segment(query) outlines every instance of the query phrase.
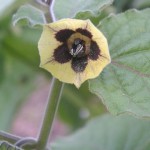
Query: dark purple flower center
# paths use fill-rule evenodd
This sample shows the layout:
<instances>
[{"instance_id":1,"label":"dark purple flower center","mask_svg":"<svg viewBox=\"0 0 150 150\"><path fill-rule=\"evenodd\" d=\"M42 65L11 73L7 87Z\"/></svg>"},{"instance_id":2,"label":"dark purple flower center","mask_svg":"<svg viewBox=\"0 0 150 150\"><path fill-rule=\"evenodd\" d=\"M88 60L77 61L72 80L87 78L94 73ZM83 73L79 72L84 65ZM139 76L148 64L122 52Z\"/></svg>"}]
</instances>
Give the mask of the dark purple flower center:
<instances>
[{"instance_id":1,"label":"dark purple flower center","mask_svg":"<svg viewBox=\"0 0 150 150\"><path fill-rule=\"evenodd\" d=\"M58 41L62 42L62 45L56 48L54 52L53 59L54 60L62 64L71 61L71 66L74 71L78 73L84 71L88 63L88 59L95 60L95 62L98 58L100 54L100 50L96 42L92 40L92 35L87 29L83 29L79 28L75 31L68 29L64 29L57 32L55 36Z\"/></svg>"}]
</instances>

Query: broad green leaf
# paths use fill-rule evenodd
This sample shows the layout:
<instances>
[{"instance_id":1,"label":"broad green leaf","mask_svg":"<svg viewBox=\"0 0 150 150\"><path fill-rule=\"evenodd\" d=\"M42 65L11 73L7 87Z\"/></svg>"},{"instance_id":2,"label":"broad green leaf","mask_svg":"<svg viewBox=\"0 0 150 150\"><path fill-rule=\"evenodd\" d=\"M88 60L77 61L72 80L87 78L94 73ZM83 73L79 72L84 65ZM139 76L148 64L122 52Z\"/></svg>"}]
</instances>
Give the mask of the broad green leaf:
<instances>
[{"instance_id":1,"label":"broad green leaf","mask_svg":"<svg viewBox=\"0 0 150 150\"><path fill-rule=\"evenodd\" d=\"M13 13L17 11L20 6L25 4L26 3L31 3L32 0L20 0L22 1L18 0L0 0L0 22L2 22L1 18L2 19L3 19L9 16L10 17L12 18L12 15L15 14Z\"/></svg>"},{"instance_id":2,"label":"broad green leaf","mask_svg":"<svg viewBox=\"0 0 150 150\"><path fill-rule=\"evenodd\" d=\"M74 17L77 19L82 19L83 20L90 19L94 25L98 25L99 23L99 19L100 21L102 17L101 14L97 15L97 16L92 14L90 11L85 11L87 12L82 12L76 13L78 14Z\"/></svg>"},{"instance_id":3,"label":"broad green leaf","mask_svg":"<svg viewBox=\"0 0 150 150\"><path fill-rule=\"evenodd\" d=\"M10 126L13 119L15 113L17 112L22 101L26 99L27 97L35 87L35 82L34 84L35 78L35 71L34 71L27 65L23 63L8 55L7 55L5 60L4 69L5 76L2 81L0 85L0 130L8 130Z\"/></svg>"},{"instance_id":4,"label":"broad green leaf","mask_svg":"<svg viewBox=\"0 0 150 150\"><path fill-rule=\"evenodd\" d=\"M61 138L52 143L51 148L53 150L149 150L150 146L150 121L144 120L140 120L132 117L126 116L113 117L109 115L105 115L92 120L87 124L87 125L75 133L65 138Z\"/></svg>"},{"instance_id":5,"label":"broad green leaf","mask_svg":"<svg viewBox=\"0 0 150 150\"><path fill-rule=\"evenodd\" d=\"M56 0L54 6L54 12L57 19L66 18L68 17L69 18L75 17L76 14L80 12L83 12L88 11L94 15L96 15L101 11L107 6L112 4L113 0L85 0L87 1L81 0L75 0L77 1L71 0L66 0L68 1L60 0Z\"/></svg>"},{"instance_id":6,"label":"broad green leaf","mask_svg":"<svg viewBox=\"0 0 150 150\"><path fill-rule=\"evenodd\" d=\"M24 5L22 6L21 6L13 17L13 25L14 25L19 22L21 22L19 21L30 23L28 24L32 26L32 27L37 25L41 25L45 23L46 23L45 16L44 18L44 13L40 10L30 5Z\"/></svg>"},{"instance_id":7,"label":"broad green leaf","mask_svg":"<svg viewBox=\"0 0 150 150\"><path fill-rule=\"evenodd\" d=\"M115 11L115 7L110 6L105 8L98 14L96 15L92 15L94 14L90 11L81 12L77 13L75 17L76 19L80 19L85 20L90 19L92 23L96 26L98 25L100 21L106 17L111 13L115 13L116 9Z\"/></svg>"},{"instance_id":8,"label":"broad green leaf","mask_svg":"<svg viewBox=\"0 0 150 150\"><path fill-rule=\"evenodd\" d=\"M128 9L130 6L133 0L114 0L114 6L116 7L117 11L117 12L121 12Z\"/></svg>"},{"instance_id":9,"label":"broad green leaf","mask_svg":"<svg viewBox=\"0 0 150 150\"><path fill-rule=\"evenodd\" d=\"M85 20L90 19L90 20L94 25L98 25L100 20L102 20L105 16L105 14L103 13L98 14L100 15L94 15L89 11L85 11L87 12L80 12L74 17L77 19Z\"/></svg>"},{"instance_id":10,"label":"broad green leaf","mask_svg":"<svg viewBox=\"0 0 150 150\"><path fill-rule=\"evenodd\" d=\"M145 7L150 7L150 0L141 0L143 1L139 0L133 0L133 7L140 9L147 8Z\"/></svg>"},{"instance_id":11,"label":"broad green leaf","mask_svg":"<svg viewBox=\"0 0 150 150\"><path fill-rule=\"evenodd\" d=\"M16 146L9 143L5 141L0 141L0 150L22 150L22 149Z\"/></svg>"},{"instance_id":12,"label":"broad green leaf","mask_svg":"<svg viewBox=\"0 0 150 150\"><path fill-rule=\"evenodd\" d=\"M96 79L90 80L90 91L101 97L103 102L111 113L116 114L127 112L132 113L138 116L143 117L150 117L150 25L149 27L150 22L149 17L150 19L150 8L142 11L130 10L124 13L115 16L111 16L102 21L98 28L104 33L108 41L112 62L109 66L104 69L103 73L98 77Z\"/></svg>"}]
</instances>

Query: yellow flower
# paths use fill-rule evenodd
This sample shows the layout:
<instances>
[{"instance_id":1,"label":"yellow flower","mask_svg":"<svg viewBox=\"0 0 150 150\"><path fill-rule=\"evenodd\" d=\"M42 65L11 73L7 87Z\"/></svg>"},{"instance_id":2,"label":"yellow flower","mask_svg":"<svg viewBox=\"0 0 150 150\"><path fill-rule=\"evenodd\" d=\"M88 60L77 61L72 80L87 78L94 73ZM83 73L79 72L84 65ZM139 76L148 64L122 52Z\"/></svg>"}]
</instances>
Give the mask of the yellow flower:
<instances>
[{"instance_id":1,"label":"yellow flower","mask_svg":"<svg viewBox=\"0 0 150 150\"><path fill-rule=\"evenodd\" d=\"M88 79L91 79L97 77L106 65L110 63L110 58L107 41L103 34L88 20L67 19L63 19L52 23L44 25L42 34L38 44L41 62L40 66L45 69L49 71L52 75L58 79L63 82L75 84L75 86L79 88L82 83Z\"/></svg>"}]
</instances>

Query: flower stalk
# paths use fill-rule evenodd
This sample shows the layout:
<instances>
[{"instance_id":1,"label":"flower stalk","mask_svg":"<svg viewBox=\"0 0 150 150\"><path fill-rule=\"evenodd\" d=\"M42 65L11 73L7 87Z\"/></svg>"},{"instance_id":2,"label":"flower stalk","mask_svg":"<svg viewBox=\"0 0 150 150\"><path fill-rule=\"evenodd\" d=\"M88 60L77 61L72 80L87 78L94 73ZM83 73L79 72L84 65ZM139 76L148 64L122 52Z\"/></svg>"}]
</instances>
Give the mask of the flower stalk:
<instances>
[{"instance_id":1,"label":"flower stalk","mask_svg":"<svg viewBox=\"0 0 150 150\"><path fill-rule=\"evenodd\" d=\"M46 108L44 117L41 128L38 139L36 148L38 149L36 150L45 150L46 148L47 143L51 132L54 120L58 107L60 99L62 92L63 86L62 82L58 81L57 79L53 78L52 81L49 94L48 99L47 108Z\"/></svg>"},{"instance_id":2,"label":"flower stalk","mask_svg":"<svg viewBox=\"0 0 150 150\"><path fill-rule=\"evenodd\" d=\"M51 134L52 129L54 120L58 107L62 92L63 88L63 83L59 81L53 77L51 84L50 90L49 92L48 101L46 107L44 116L41 127L37 141L36 148L38 150L46 150L46 145L47 147L48 140ZM56 21L53 11L54 0L47 0L49 1L44 1L49 7L49 16L52 22Z\"/></svg>"}]
</instances>

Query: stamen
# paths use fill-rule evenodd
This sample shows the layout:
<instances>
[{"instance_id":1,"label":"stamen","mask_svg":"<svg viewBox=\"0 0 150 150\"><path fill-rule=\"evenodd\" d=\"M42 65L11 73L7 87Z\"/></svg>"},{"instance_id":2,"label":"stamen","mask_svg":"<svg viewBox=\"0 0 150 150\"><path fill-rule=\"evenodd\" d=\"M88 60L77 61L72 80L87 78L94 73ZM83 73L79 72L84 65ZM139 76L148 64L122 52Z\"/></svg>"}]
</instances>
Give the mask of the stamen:
<instances>
[{"instance_id":1,"label":"stamen","mask_svg":"<svg viewBox=\"0 0 150 150\"><path fill-rule=\"evenodd\" d=\"M78 38L76 39L75 39L71 49L70 52L70 54L74 57L78 56L78 54L80 58L81 56L80 55L84 53L84 41Z\"/></svg>"},{"instance_id":2,"label":"stamen","mask_svg":"<svg viewBox=\"0 0 150 150\"><path fill-rule=\"evenodd\" d=\"M70 50L70 54L73 55L74 55L73 48Z\"/></svg>"},{"instance_id":3,"label":"stamen","mask_svg":"<svg viewBox=\"0 0 150 150\"><path fill-rule=\"evenodd\" d=\"M78 45L74 54L74 56L75 56L83 50L83 45L79 44Z\"/></svg>"}]
</instances>

